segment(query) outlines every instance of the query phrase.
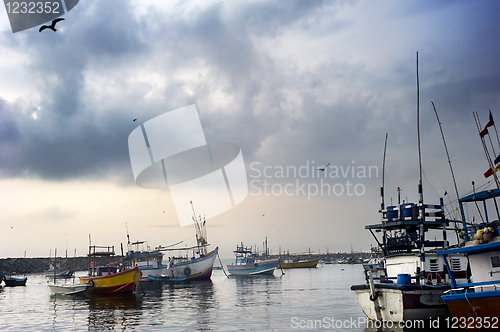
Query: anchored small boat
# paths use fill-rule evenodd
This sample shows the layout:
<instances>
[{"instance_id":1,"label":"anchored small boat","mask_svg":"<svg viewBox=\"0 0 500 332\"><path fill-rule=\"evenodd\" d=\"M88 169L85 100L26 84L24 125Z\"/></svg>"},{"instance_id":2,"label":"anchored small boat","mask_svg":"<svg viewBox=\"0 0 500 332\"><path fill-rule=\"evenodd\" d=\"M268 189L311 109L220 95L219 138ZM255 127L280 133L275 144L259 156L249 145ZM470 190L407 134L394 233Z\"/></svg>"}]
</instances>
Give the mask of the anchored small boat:
<instances>
[{"instance_id":1,"label":"anchored small boat","mask_svg":"<svg viewBox=\"0 0 500 332\"><path fill-rule=\"evenodd\" d=\"M49 287L51 292L51 295L71 295L84 294L88 287L90 287L90 283L75 283L73 284L62 284L58 285L54 284L48 284Z\"/></svg>"},{"instance_id":2,"label":"anchored small boat","mask_svg":"<svg viewBox=\"0 0 500 332\"><path fill-rule=\"evenodd\" d=\"M260 260L257 254L252 252L252 247L245 247L242 242L240 247L237 244L237 248L234 252L236 257L235 264L227 265L228 272L233 276L254 275L272 275L277 267L279 259L268 259Z\"/></svg>"},{"instance_id":3,"label":"anchored small boat","mask_svg":"<svg viewBox=\"0 0 500 332\"><path fill-rule=\"evenodd\" d=\"M5 286L11 287L20 286L25 286L27 281L27 277L18 278L14 277L8 276L3 275L3 280L5 284Z\"/></svg>"},{"instance_id":4,"label":"anchored small boat","mask_svg":"<svg viewBox=\"0 0 500 332\"><path fill-rule=\"evenodd\" d=\"M53 283L48 282L49 287L52 295L71 295L84 294L87 289L90 285L89 283L75 283L73 277L73 282L71 283L57 284L57 281L62 278L66 279L69 277L61 277L60 270L62 269L58 269L57 260L57 249L55 249L54 257L53 261L51 265L53 267L52 271L52 275L47 275L53 279Z\"/></svg>"},{"instance_id":5,"label":"anchored small boat","mask_svg":"<svg viewBox=\"0 0 500 332\"><path fill-rule=\"evenodd\" d=\"M96 258L99 257L110 257L114 256L114 247L94 246L90 245L89 248L89 275L85 277L80 277L80 283L85 283L90 285L86 292L90 294L114 294L132 292L136 289L136 285L140 280L140 271L138 267L127 269L120 271L116 264L98 265Z\"/></svg>"}]
</instances>

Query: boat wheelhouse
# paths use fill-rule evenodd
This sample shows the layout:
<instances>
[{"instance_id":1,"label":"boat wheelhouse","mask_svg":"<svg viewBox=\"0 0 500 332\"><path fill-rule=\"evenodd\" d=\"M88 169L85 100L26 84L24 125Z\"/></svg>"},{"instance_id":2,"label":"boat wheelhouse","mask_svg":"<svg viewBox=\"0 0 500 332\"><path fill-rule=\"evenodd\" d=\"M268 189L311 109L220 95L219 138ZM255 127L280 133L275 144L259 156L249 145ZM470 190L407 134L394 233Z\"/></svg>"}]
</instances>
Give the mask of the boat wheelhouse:
<instances>
[{"instance_id":1,"label":"boat wheelhouse","mask_svg":"<svg viewBox=\"0 0 500 332\"><path fill-rule=\"evenodd\" d=\"M140 280L140 271L138 267L121 270L116 262L110 261L115 254L113 246L99 246L91 245L89 248L89 252L88 256L89 260L89 269L88 276L79 278L80 283L87 283L91 286L87 288L86 292L92 294L104 294L106 295L124 293L132 293L136 288L137 284ZM107 264L102 264L102 259L98 258L103 258L108 260Z\"/></svg>"}]
</instances>

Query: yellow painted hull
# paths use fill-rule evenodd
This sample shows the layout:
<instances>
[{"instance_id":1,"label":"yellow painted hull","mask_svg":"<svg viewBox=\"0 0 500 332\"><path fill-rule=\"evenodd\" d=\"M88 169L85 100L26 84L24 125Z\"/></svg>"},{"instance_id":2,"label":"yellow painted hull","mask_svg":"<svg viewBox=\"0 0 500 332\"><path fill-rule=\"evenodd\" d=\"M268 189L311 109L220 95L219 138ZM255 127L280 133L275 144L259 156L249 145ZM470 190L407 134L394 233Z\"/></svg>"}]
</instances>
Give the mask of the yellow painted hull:
<instances>
[{"instance_id":1,"label":"yellow painted hull","mask_svg":"<svg viewBox=\"0 0 500 332\"><path fill-rule=\"evenodd\" d=\"M294 262L281 262L278 264L278 268L286 269L297 268L314 268L318 265L319 259L315 259L315 260L304 261Z\"/></svg>"},{"instance_id":2,"label":"yellow painted hull","mask_svg":"<svg viewBox=\"0 0 500 332\"><path fill-rule=\"evenodd\" d=\"M135 290L136 286L140 279L141 274L139 268L135 266L135 268L116 273L103 276L95 277L80 277L80 283L89 283L92 285L87 290L88 293L95 293L110 294L132 292Z\"/></svg>"}]
</instances>

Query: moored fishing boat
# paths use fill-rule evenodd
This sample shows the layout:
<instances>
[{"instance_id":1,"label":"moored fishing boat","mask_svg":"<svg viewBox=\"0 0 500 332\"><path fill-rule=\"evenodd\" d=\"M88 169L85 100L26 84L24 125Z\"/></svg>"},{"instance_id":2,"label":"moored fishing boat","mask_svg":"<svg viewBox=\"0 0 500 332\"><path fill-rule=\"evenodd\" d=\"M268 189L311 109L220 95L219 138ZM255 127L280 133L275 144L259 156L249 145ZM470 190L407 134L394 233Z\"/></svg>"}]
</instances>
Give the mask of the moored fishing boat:
<instances>
[{"instance_id":1,"label":"moored fishing boat","mask_svg":"<svg viewBox=\"0 0 500 332\"><path fill-rule=\"evenodd\" d=\"M417 128L419 171L419 177L418 188L419 200L418 204L410 203L400 200L400 191L398 187L398 205L385 207L384 198L384 185L385 159L387 143L387 133L384 150L381 195L381 207L379 211L382 215L381 223L364 227L370 231L383 253L384 277L375 277L372 269L365 269L366 284L352 286L362 310L369 319L399 322L410 320L426 320L449 316L449 312L445 302L440 297L452 287L449 281L452 276L464 279L466 275L466 258L461 254L457 254L452 257L454 268L449 271L444 269L445 260L436 254L437 249L447 249L450 245L447 236L447 232L450 222L455 222L445 218L443 198L440 199L440 204L424 204L422 181L422 170L419 123L419 107L418 52L417 54ZM429 240L428 232L434 236L434 241ZM375 233L380 234L382 239L378 239ZM441 240L436 239L441 233ZM449 229L456 231L455 227Z\"/></svg>"},{"instance_id":2,"label":"moored fishing boat","mask_svg":"<svg viewBox=\"0 0 500 332\"><path fill-rule=\"evenodd\" d=\"M158 281L167 280L164 278L177 278L176 282L183 278L186 280L210 280L212 273L213 265L218 252L218 247L207 253L202 253L201 248L197 247L188 247L176 249L171 248L167 250L160 248L153 251L128 251L126 258L126 265L132 267L138 267L142 273L141 281L148 281L153 280ZM162 263L166 251L171 255L167 260L167 264ZM156 258L155 262L151 258Z\"/></svg>"},{"instance_id":3,"label":"moored fishing boat","mask_svg":"<svg viewBox=\"0 0 500 332\"><path fill-rule=\"evenodd\" d=\"M491 329L500 327L499 315L500 299L500 238L499 234L500 218L496 197L500 195L500 189L491 189L471 194L458 200L461 207L468 202L482 202L484 207L484 219L482 223L478 224L467 223L463 214L463 232L462 236L465 242L465 246L439 251L438 254L444 256L448 271L452 270L452 263L448 263L448 256L455 254L466 254L470 265L471 277L470 282L458 284L455 278L451 277L452 288L441 297L447 305L451 314L457 321L451 320L450 324L458 327L479 328ZM496 209L496 220L490 222L486 204L488 200L493 202Z\"/></svg>"},{"instance_id":4,"label":"moored fishing boat","mask_svg":"<svg viewBox=\"0 0 500 332\"><path fill-rule=\"evenodd\" d=\"M136 285L140 280L140 271L138 267L136 267L119 271L117 264L110 264L102 266L97 265L96 257L110 257L114 256L114 247L109 247L97 246L93 246L89 246L89 275L85 277L80 277L80 283L86 283L90 284L86 292L92 294L114 294L132 292L136 289Z\"/></svg>"},{"instance_id":5,"label":"moored fishing boat","mask_svg":"<svg viewBox=\"0 0 500 332\"><path fill-rule=\"evenodd\" d=\"M277 267L279 259L268 259L260 260L257 254L252 252L252 247L244 247L242 242L240 247L237 244L237 248L234 252L236 257L235 264L227 265L228 272L233 276L254 275L272 275Z\"/></svg>"},{"instance_id":6,"label":"moored fishing boat","mask_svg":"<svg viewBox=\"0 0 500 332\"><path fill-rule=\"evenodd\" d=\"M54 278L54 274L56 278L61 278L63 279L68 278L72 278L74 274L75 271L66 266L62 266L51 264L50 263L49 269L44 273L46 273L46 277L53 278Z\"/></svg>"},{"instance_id":7,"label":"moored fishing boat","mask_svg":"<svg viewBox=\"0 0 500 332\"><path fill-rule=\"evenodd\" d=\"M316 268L319 261L319 259L310 259L308 260L281 260L278 264L277 268L285 269L300 268Z\"/></svg>"},{"instance_id":8,"label":"moored fishing boat","mask_svg":"<svg viewBox=\"0 0 500 332\"><path fill-rule=\"evenodd\" d=\"M165 247L159 246L151 251L146 241L139 241L132 243L128 242L128 250L124 260L127 267L138 267L142 273L141 281L177 281L210 280L215 260L218 253L218 247L211 251L207 252L209 245L207 241L206 226L206 220L200 216L197 217L193 207L193 221L196 231L196 245L189 247L175 247L183 242L183 241Z\"/></svg>"},{"instance_id":9,"label":"moored fishing boat","mask_svg":"<svg viewBox=\"0 0 500 332\"><path fill-rule=\"evenodd\" d=\"M90 285L89 283L75 283L73 277L73 282L71 283L57 284L57 280L61 278L57 268L58 267L57 262L57 249L55 249L54 258L51 266L53 266L52 275L47 275L53 279L53 284L48 281L48 285L52 295L71 295L84 294L87 289ZM66 279L68 277L63 277Z\"/></svg>"},{"instance_id":10,"label":"moored fishing boat","mask_svg":"<svg viewBox=\"0 0 500 332\"><path fill-rule=\"evenodd\" d=\"M5 284L5 286L11 287L20 286L25 286L27 281L27 277L17 278L18 277L6 276L0 272L0 276L2 277ZM1 279L0 281L1 283Z\"/></svg>"}]
</instances>

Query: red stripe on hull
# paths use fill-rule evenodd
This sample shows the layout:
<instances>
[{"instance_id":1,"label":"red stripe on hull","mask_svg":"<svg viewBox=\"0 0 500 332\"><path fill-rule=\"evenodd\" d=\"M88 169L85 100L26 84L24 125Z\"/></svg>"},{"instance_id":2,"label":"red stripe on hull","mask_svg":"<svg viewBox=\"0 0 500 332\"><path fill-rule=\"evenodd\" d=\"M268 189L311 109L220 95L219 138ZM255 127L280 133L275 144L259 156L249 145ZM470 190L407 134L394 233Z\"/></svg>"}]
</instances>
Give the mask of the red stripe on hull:
<instances>
[{"instance_id":1,"label":"red stripe on hull","mask_svg":"<svg viewBox=\"0 0 500 332\"><path fill-rule=\"evenodd\" d=\"M106 295L114 294L125 293L134 291L136 287L136 283L134 282L130 282L132 283L129 283L117 286L109 287L90 287L87 289L87 293L92 294L108 294Z\"/></svg>"}]
</instances>

